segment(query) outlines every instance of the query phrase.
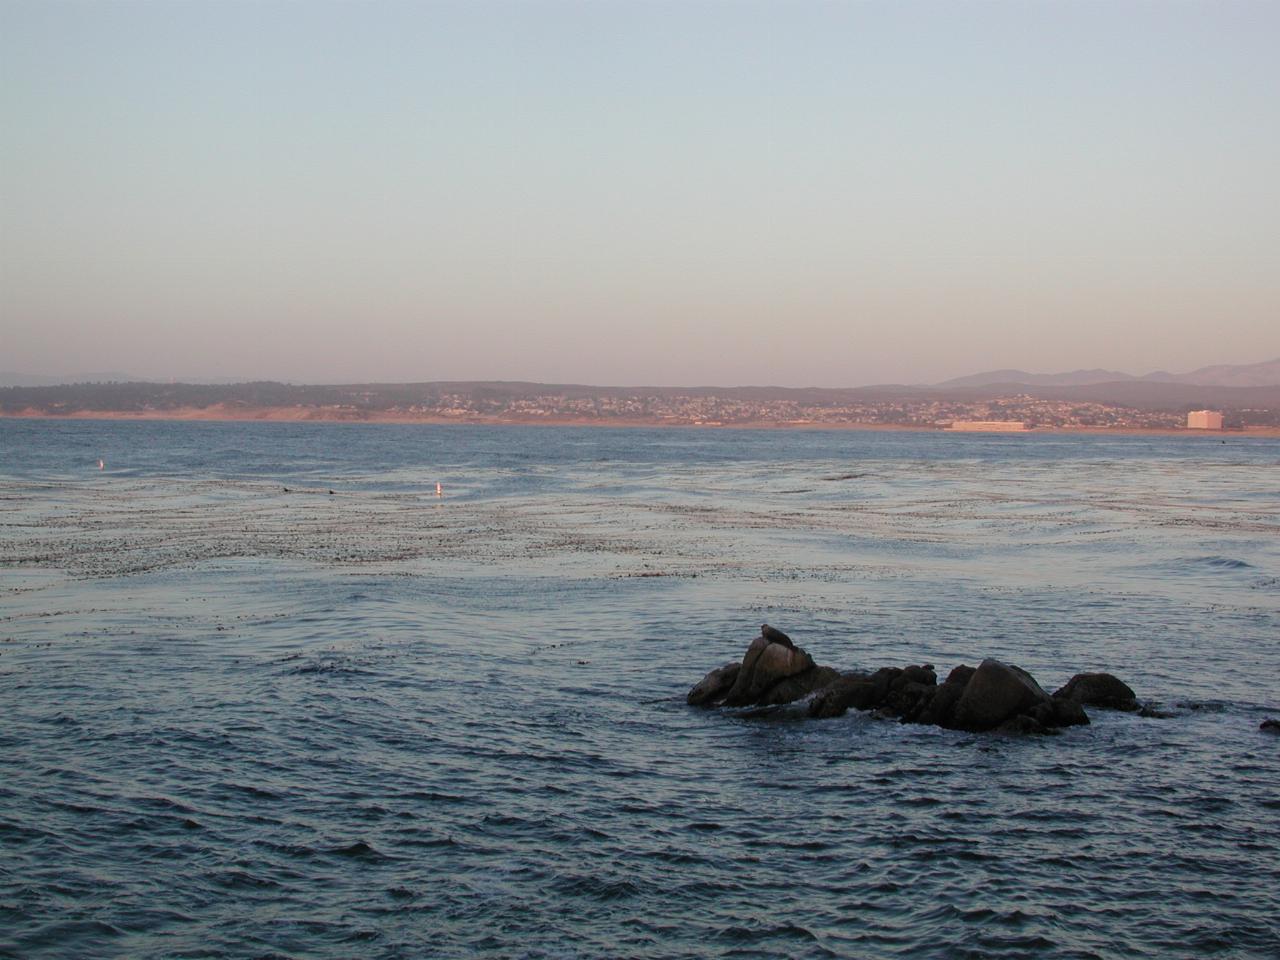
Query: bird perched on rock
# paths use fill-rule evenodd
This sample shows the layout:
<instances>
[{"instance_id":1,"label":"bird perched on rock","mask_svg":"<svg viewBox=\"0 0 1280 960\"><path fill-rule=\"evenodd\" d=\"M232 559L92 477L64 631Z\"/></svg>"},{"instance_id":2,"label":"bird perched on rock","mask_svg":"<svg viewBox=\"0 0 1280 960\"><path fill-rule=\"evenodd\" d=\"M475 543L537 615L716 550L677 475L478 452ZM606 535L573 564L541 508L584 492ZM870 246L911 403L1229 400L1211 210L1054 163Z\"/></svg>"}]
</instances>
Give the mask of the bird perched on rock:
<instances>
[{"instance_id":1,"label":"bird perched on rock","mask_svg":"<svg viewBox=\"0 0 1280 960\"><path fill-rule=\"evenodd\" d=\"M764 639L770 643L777 643L791 649L796 649L795 645L791 639L784 633L772 627L766 623L761 626L761 634Z\"/></svg>"}]
</instances>

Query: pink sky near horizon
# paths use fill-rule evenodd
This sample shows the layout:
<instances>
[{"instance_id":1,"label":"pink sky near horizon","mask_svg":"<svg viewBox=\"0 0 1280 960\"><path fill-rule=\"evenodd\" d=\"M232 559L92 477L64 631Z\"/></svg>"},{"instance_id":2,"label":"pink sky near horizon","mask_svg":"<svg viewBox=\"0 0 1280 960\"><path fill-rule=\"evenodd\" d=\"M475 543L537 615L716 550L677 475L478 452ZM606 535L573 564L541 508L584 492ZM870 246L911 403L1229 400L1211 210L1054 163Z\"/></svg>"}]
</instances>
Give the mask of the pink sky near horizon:
<instances>
[{"instance_id":1,"label":"pink sky near horizon","mask_svg":"<svg viewBox=\"0 0 1280 960\"><path fill-rule=\"evenodd\" d=\"M1040 373L1099 367L1137 374L1280 357L1280 124L1280 70L1271 39L1280 34L1280 7L1257 4L651 3L43 3L15 0L0 7L0 369L36 373L120 371L155 379L225 377L327 382L513 379L597 384L846 386L882 382L929 382L1005 366Z\"/></svg>"}]
</instances>

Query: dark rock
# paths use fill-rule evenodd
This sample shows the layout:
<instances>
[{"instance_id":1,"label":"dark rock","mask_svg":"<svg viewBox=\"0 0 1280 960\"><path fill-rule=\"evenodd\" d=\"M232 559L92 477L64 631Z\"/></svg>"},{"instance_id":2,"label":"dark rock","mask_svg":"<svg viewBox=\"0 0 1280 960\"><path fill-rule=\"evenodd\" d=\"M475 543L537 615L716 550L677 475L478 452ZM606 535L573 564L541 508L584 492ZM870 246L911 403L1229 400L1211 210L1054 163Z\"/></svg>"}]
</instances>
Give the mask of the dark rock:
<instances>
[{"instance_id":1,"label":"dark rock","mask_svg":"<svg viewBox=\"0 0 1280 960\"><path fill-rule=\"evenodd\" d=\"M770 688L757 701L762 705L774 705L791 703L829 686L839 678L839 673L834 668L815 665L808 670L782 680Z\"/></svg>"},{"instance_id":2,"label":"dark rock","mask_svg":"<svg viewBox=\"0 0 1280 960\"><path fill-rule=\"evenodd\" d=\"M990 730L1050 699L1048 695L1029 674L1017 667L989 658L982 662L968 681L955 708L953 724L956 728L973 731Z\"/></svg>"},{"instance_id":3,"label":"dark rock","mask_svg":"<svg viewBox=\"0 0 1280 960\"><path fill-rule=\"evenodd\" d=\"M1261 731L1280 734L1280 720L1273 718L1267 718L1262 721L1259 727Z\"/></svg>"},{"instance_id":4,"label":"dark rock","mask_svg":"<svg viewBox=\"0 0 1280 960\"><path fill-rule=\"evenodd\" d=\"M1166 719L1174 718L1175 714L1171 712L1159 709L1159 708L1150 704L1144 704L1137 710L1138 716L1145 718Z\"/></svg>"},{"instance_id":5,"label":"dark rock","mask_svg":"<svg viewBox=\"0 0 1280 960\"><path fill-rule=\"evenodd\" d=\"M904 668L902 672L903 678L908 682L927 685L935 685L937 682L936 674L931 664L926 664L919 666L909 666Z\"/></svg>"},{"instance_id":6,"label":"dark rock","mask_svg":"<svg viewBox=\"0 0 1280 960\"><path fill-rule=\"evenodd\" d=\"M931 665L917 666L913 665L904 668L891 678L884 707L905 722L912 722L927 706L936 692L936 675Z\"/></svg>"},{"instance_id":7,"label":"dark rock","mask_svg":"<svg viewBox=\"0 0 1280 960\"><path fill-rule=\"evenodd\" d=\"M976 668L965 665L959 665L952 670L948 675L944 684L959 684L962 686L966 684L976 671Z\"/></svg>"},{"instance_id":8,"label":"dark rock","mask_svg":"<svg viewBox=\"0 0 1280 960\"><path fill-rule=\"evenodd\" d=\"M795 644L786 634L772 627L766 623L761 626L761 636L770 643L777 643L782 645L791 649L795 649Z\"/></svg>"},{"instance_id":9,"label":"dark rock","mask_svg":"<svg viewBox=\"0 0 1280 960\"><path fill-rule=\"evenodd\" d=\"M916 723L929 724L945 727L953 726L955 708L964 691L964 683L950 682L950 677L947 682L937 687L932 697L916 718Z\"/></svg>"},{"instance_id":10,"label":"dark rock","mask_svg":"<svg viewBox=\"0 0 1280 960\"><path fill-rule=\"evenodd\" d=\"M878 703L882 702L888 695L893 683L904 673L900 668L884 667L876 670L868 679L874 688L873 699Z\"/></svg>"},{"instance_id":11,"label":"dark rock","mask_svg":"<svg viewBox=\"0 0 1280 960\"><path fill-rule=\"evenodd\" d=\"M1040 735L1052 733L1050 729L1028 714L1019 714L1006 720L996 728L996 733L1020 735Z\"/></svg>"},{"instance_id":12,"label":"dark rock","mask_svg":"<svg viewBox=\"0 0 1280 960\"><path fill-rule=\"evenodd\" d=\"M1055 728L1079 725L1088 725L1090 721L1081 704L1077 701L1055 696L1048 701L1037 705L1026 714L1047 728Z\"/></svg>"},{"instance_id":13,"label":"dark rock","mask_svg":"<svg viewBox=\"0 0 1280 960\"><path fill-rule=\"evenodd\" d=\"M1140 709L1133 690L1127 685L1112 675L1105 673L1082 673L1072 677L1054 696L1073 700L1082 704L1107 709L1114 709L1132 712Z\"/></svg>"},{"instance_id":14,"label":"dark rock","mask_svg":"<svg viewBox=\"0 0 1280 960\"><path fill-rule=\"evenodd\" d=\"M885 703L884 708L905 722L913 722L928 705L938 689L936 685L905 681L907 682L896 682L892 687Z\"/></svg>"},{"instance_id":15,"label":"dark rock","mask_svg":"<svg viewBox=\"0 0 1280 960\"><path fill-rule=\"evenodd\" d=\"M825 688L817 692L809 705L809 715L818 718L830 718L842 716L852 707L859 709L868 709L862 704L870 704L874 698L876 686L869 682L868 675L863 673L850 673L838 677Z\"/></svg>"},{"instance_id":16,"label":"dark rock","mask_svg":"<svg viewBox=\"0 0 1280 960\"><path fill-rule=\"evenodd\" d=\"M724 697L732 687L741 668L741 662L733 661L711 671L688 692L687 704L710 706L714 705Z\"/></svg>"}]
</instances>

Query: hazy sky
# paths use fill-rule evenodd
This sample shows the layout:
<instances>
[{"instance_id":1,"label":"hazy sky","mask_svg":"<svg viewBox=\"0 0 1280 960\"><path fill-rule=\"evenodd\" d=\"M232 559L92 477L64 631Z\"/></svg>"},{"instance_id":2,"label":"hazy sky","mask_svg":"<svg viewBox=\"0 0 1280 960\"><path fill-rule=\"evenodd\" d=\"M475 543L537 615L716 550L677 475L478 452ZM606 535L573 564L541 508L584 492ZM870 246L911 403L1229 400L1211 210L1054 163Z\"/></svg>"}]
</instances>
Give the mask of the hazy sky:
<instances>
[{"instance_id":1,"label":"hazy sky","mask_svg":"<svg viewBox=\"0 0 1280 960\"><path fill-rule=\"evenodd\" d=\"M511 379L599 383L840 385L931 380L1007 365L1041 372L1099 365L1138 373L1280 357L1280 4L1213 2L557 3L83 2L0 0L0 369L57 373L118 369L149 377L235 376L313 381Z\"/></svg>"}]
</instances>

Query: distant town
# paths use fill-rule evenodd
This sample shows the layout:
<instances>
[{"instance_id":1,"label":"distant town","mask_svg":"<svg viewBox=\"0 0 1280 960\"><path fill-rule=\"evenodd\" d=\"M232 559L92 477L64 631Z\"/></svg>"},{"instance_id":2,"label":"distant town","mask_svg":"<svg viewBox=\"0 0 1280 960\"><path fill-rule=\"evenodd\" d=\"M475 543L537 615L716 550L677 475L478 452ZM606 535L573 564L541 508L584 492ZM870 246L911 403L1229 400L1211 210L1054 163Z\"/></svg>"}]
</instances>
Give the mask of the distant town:
<instances>
[{"instance_id":1,"label":"distant town","mask_svg":"<svg viewBox=\"0 0 1280 960\"><path fill-rule=\"evenodd\" d=\"M497 382L339 385L296 385L271 382L232 384L87 383L55 386L0 388L0 414L7 416L447 422L470 423L571 423L677 425L683 426L898 427L933 429L1081 429L1150 430L1207 429L1244 430L1280 428L1280 387L1232 387L1131 381L1095 384L939 386L935 387L889 386L850 389L618 387ZM1200 411L1214 415L1189 421L1189 414Z\"/></svg>"}]
</instances>

